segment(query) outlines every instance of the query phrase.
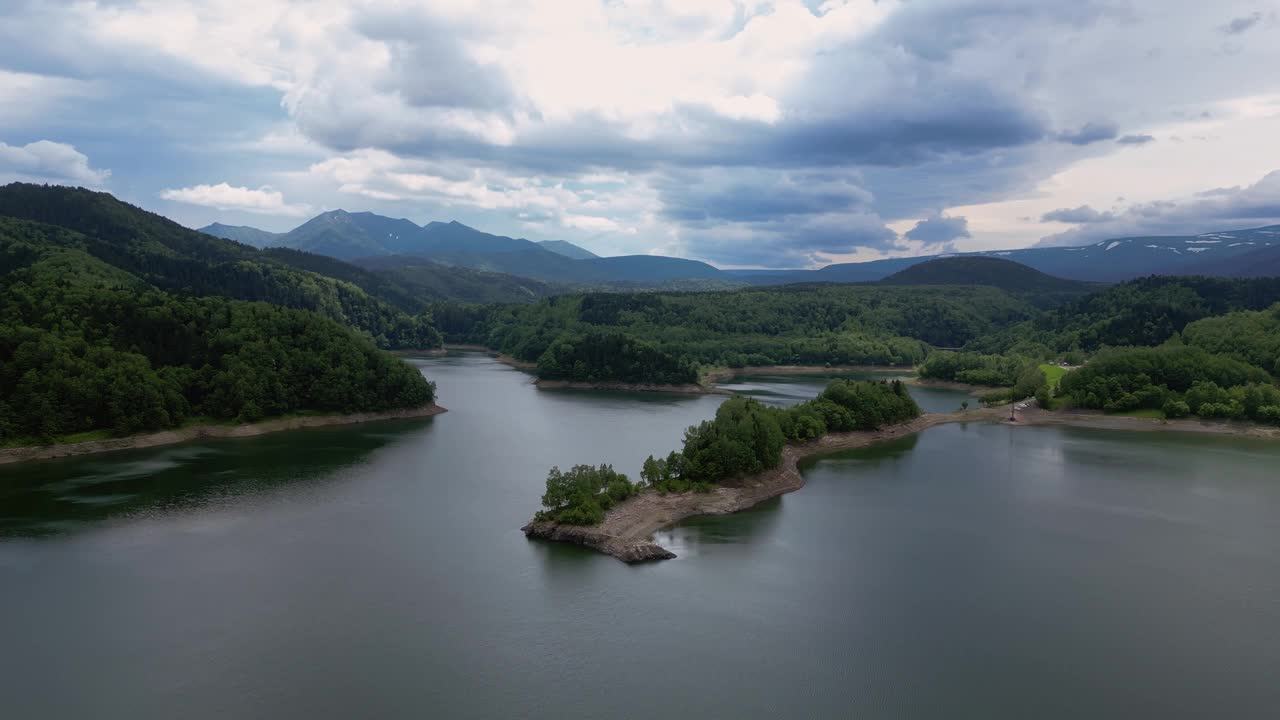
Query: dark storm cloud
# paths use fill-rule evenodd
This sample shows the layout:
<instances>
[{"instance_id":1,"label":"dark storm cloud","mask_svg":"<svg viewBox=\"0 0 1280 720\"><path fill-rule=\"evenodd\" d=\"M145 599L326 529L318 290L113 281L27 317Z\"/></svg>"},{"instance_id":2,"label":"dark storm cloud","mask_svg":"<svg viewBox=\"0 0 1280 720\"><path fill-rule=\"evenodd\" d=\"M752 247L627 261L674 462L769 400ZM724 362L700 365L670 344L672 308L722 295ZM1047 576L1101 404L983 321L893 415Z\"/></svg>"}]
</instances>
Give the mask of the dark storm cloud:
<instances>
[{"instance_id":1,"label":"dark storm cloud","mask_svg":"<svg viewBox=\"0 0 1280 720\"><path fill-rule=\"evenodd\" d=\"M353 28L366 38L384 43L390 55L388 71L377 78L377 88L384 92L397 93L412 107L450 107L476 109L511 109L517 100L505 75L495 67L482 65L469 56L462 41L468 36L468 27L445 23L422 8L391 8L376 5L355 19Z\"/></svg>"},{"instance_id":2,"label":"dark storm cloud","mask_svg":"<svg viewBox=\"0 0 1280 720\"><path fill-rule=\"evenodd\" d=\"M962 216L950 216L936 215L920 221L910 230L904 234L907 239L923 242L927 244L947 244L957 239L971 237L968 227L967 219Z\"/></svg>"},{"instance_id":3,"label":"dark storm cloud","mask_svg":"<svg viewBox=\"0 0 1280 720\"><path fill-rule=\"evenodd\" d=\"M1227 34L1234 35L1244 33L1259 23L1263 17L1261 12L1255 12L1249 15L1232 19L1230 22L1220 28L1221 31Z\"/></svg>"},{"instance_id":4,"label":"dark storm cloud","mask_svg":"<svg viewBox=\"0 0 1280 720\"><path fill-rule=\"evenodd\" d=\"M877 215L866 213L847 214L798 218L790 222L776 220L746 225L726 223L693 228L683 233L683 242L690 256L721 264L775 267L808 267L827 263L823 255L839 255L852 253L863 248L885 251L899 248L897 234L886 227Z\"/></svg>"},{"instance_id":5,"label":"dark storm cloud","mask_svg":"<svg viewBox=\"0 0 1280 720\"><path fill-rule=\"evenodd\" d=\"M869 206L874 198L868 191L845 178L824 177L818 174L799 173L794 175L777 173L740 172L715 173L712 177L683 173L666 177L657 184L663 206L662 214L670 219L688 223L716 222L723 221L752 223L801 215L818 215L840 212L849 212Z\"/></svg>"},{"instance_id":6,"label":"dark storm cloud","mask_svg":"<svg viewBox=\"0 0 1280 720\"><path fill-rule=\"evenodd\" d=\"M1114 124L1103 122L1088 122L1077 130L1060 132L1057 137L1060 141L1080 146L1117 138L1118 130Z\"/></svg>"},{"instance_id":7,"label":"dark storm cloud","mask_svg":"<svg viewBox=\"0 0 1280 720\"><path fill-rule=\"evenodd\" d=\"M1089 206L1083 205L1075 208L1062 208L1053 210L1042 215L1041 222L1056 222L1078 224L1095 223L1113 219L1114 215L1109 212L1100 212Z\"/></svg>"}]
</instances>

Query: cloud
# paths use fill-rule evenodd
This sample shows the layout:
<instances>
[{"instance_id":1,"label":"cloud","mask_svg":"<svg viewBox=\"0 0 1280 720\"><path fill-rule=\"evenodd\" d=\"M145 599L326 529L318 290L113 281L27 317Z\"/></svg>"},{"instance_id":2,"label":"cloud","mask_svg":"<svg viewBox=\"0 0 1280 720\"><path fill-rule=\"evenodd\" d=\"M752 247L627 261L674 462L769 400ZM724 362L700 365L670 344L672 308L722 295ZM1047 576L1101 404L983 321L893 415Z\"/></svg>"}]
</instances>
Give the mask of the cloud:
<instances>
[{"instance_id":1,"label":"cloud","mask_svg":"<svg viewBox=\"0 0 1280 720\"><path fill-rule=\"evenodd\" d=\"M968 227L968 222L966 218L961 216L947 216L939 214L917 222L912 229L903 234L905 238L921 242L930 245L945 245L958 239L971 237Z\"/></svg>"},{"instance_id":2,"label":"cloud","mask_svg":"<svg viewBox=\"0 0 1280 720\"><path fill-rule=\"evenodd\" d=\"M679 230L679 244L685 255L724 265L803 268L824 265L830 262L830 256L848 255L866 249L881 252L901 248L896 233L886 226L878 215L868 212L853 212L809 216L787 221L773 220L757 223L723 222Z\"/></svg>"},{"instance_id":3,"label":"cloud","mask_svg":"<svg viewBox=\"0 0 1280 720\"><path fill-rule=\"evenodd\" d=\"M303 204L286 204L283 194L266 186L256 189L234 186L225 182L215 185L202 184L190 187L163 190L160 194L162 199L213 208L223 211L238 211L269 215L294 216L305 216L311 212L310 206Z\"/></svg>"},{"instance_id":4,"label":"cloud","mask_svg":"<svg viewBox=\"0 0 1280 720\"><path fill-rule=\"evenodd\" d=\"M1054 222L1078 224L1084 224L1102 222L1114 219L1114 214L1110 212L1100 212L1087 205L1074 208L1061 208L1043 214L1040 222Z\"/></svg>"},{"instance_id":5,"label":"cloud","mask_svg":"<svg viewBox=\"0 0 1280 720\"><path fill-rule=\"evenodd\" d=\"M858 173L825 169L797 171L762 169L710 169L706 170L681 170L648 176L648 184L657 191L658 219L670 223L679 240L678 249L685 254L712 262L735 265L806 267L826 263L829 256L842 256L865 251L882 252L899 249L898 236L874 210L874 195L864 187Z\"/></svg>"},{"instance_id":6,"label":"cloud","mask_svg":"<svg viewBox=\"0 0 1280 720\"><path fill-rule=\"evenodd\" d=\"M869 208L875 199L870 192L856 182L856 176L817 172L725 171L711 171L700 173L680 173L665 177L659 181L662 215L669 219L687 223L729 222L755 222L850 211Z\"/></svg>"},{"instance_id":7,"label":"cloud","mask_svg":"<svg viewBox=\"0 0 1280 720\"><path fill-rule=\"evenodd\" d=\"M88 84L77 80L32 73L9 71L0 66L0 105L4 110L0 115L0 128L9 128L42 124L49 115L70 102L92 96L93 92Z\"/></svg>"},{"instance_id":8,"label":"cloud","mask_svg":"<svg viewBox=\"0 0 1280 720\"><path fill-rule=\"evenodd\" d=\"M91 153L136 195L197 191L190 185L206 178L235 178L243 193L280 193L279 208L351 205L421 219L454 218L501 233L599 239L596 249L680 252L748 265L747 258L805 265L833 254L916 252L919 242L890 231L951 213L968 221L965 248L1014 242L1031 224L1011 221L1077 207L1104 207L1116 194L1150 199L1187 195L1187 177L1211 177L1204 185L1231 185L1262 174L1256 152L1277 127L1279 45L1239 34L1273 21L1255 0L1163 4L1105 0L1047 3L1040 0L561 0L308 1L270 0L99 0L90 3L11 0L0 7L0 129L24 140L50 136ZM1055 183L1055 177L1091 169L1100 183ZM1130 145L1164 175L1134 169ZM188 203L169 209L204 223L207 213ZM1200 143L1163 142L1178 138L1210 138ZM258 213L276 201L253 200ZM1152 135L1119 133L1137 127Z\"/></svg>"},{"instance_id":9,"label":"cloud","mask_svg":"<svg viewBox=\"0 0 1280 720\"><path fill-rule=\"evenodd\" d=\"M110 170L91 168L88 157L68 144L41 140L21 146L10 146L0 141L0 182L19 180L33 182L60 182L78 184L94 187L103 185L110 175Z\"/></svg>"},{"instance_id":10,"label":"cloud","mask_svg":"<svg viewBox=\"0 0 1280 720\"><path fill-rule=\"evenodd\" d=\"M598 188L575 187L583 184L575 178L514 174L497 169L400 157L386 151L366 149L331 158L311 165L306 174L311 179L336 184L340 193L384 201L428 202L446 212L456 212L458 208L476 208L502 212L529 228L559 227L593 233L634 234L642 212L650 211L643 188L617 188L617 193Z\"/></svg>"},{"instance_id":11,"label":"cloud","mask_svg":"<svg viewBox=\"0 0 1280 720\"><path fill-rule=\"evenodd\" d=\"M1243 33L1249 30L1261 21L1263 16L1261 12L1255 12L1249 15L1235 18L1225 25L1219 28L1223 32L1230 35L1235 35Z\"/></svg>"},{"instance_id":12,"label":"cloud","mask_svg":"<svg viewBox=\"0 0 1280 720\"><path fill-rule=\"evenodd\" d=\"M1075 131L1062 131L1057 136L1060 141L1076 145L1086 145L1101 141L1115 139L1118 133L1117 127L1113 124L1102 122L1088 122Z\"/></svg>"},{"instance_id":13,"label":"cloud","mask_svg":"<svg viewBox=\"0 0 1280 720\"><path fill-rule=\"evenodd\" d=\"M1280 170L1275 170L1249 186L1211 189L1183 199L1157 201L1133 205L1121 212L1098 214L1095 219L1082 221L1076 228L1043 238L1037 246L1065 246L1080 245L1113 237L1153 235L1187 235L1259 225L1280 224ZM1074 210L1060 211L1070 216L1089 217L1090 208L1078 208Z\"/></svg>"}]
</instances>

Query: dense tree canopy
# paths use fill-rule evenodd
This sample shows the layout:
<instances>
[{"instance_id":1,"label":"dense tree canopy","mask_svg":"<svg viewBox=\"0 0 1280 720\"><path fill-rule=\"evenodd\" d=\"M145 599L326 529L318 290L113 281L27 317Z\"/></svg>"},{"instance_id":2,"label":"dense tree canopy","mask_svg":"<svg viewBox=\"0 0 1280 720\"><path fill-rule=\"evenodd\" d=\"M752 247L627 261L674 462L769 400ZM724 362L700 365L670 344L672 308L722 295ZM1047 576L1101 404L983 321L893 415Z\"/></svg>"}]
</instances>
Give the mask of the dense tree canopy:
<instances>
[{"instance_id":1,"label":"dense tree canopy","mask_svg":"<svg viewBox=\"0 0 1280 720\"><path fill-rule=\"evenodd\" d=\"M1115 411L1125 411L1143 408L1172 410L1175 415L1191 413L1217 417L1247 418L1268 421L1275 411L1262 409L1280 405L1280 391L1272 383L1272 378L1263 370L1231 357L1211 354L1200 348L1177 345L1166 345L1154 348L1117 348L1100 352L1086 365L1067 374L1061 381L1060 389L1071 396L1077 406ZM1187 411L1172 403L1186 403Z\"/></svg>"},{"instance_id":2,"label":"dense tree canopy","mask_svg":"<svg viewBox=\"0 0 1280 720\"><path fill-rule=\"evenodd\" d=\"M1167 341L1195 321L1236 311L1262 310L1280 301L1280 278L1231 279L1200 277L1150 277L1115 285L1105 290L1065 304L1030 321L1015 324L972 341L965 349L985 353L1015 353L1029 356L1048 357L1072 351L1087 353L1109 346L1155 346Z\"/></svg>"},{"instance_id":3,"label":"dense tree canopy","mask_svg":"<svg viewBox=\"0 0 1280 720\"><path fill-rule=\"evenodd\" d=\"M784 443L812 440L831 432L870 430L918 417L920 410L901 382L834 380L814 399L785 409L766 406L753 399L735 397L725 401L718 409L715 418L686 429L683 450L673 452L664 459L649 458L641 477L647 485L667 492L703 488L774 467L779 463Z\"/></svg>"},{"instance_id":4,"label":"dense tree canopy","mask_svg":"<svg viewBox=\"0 0 1280 720\"><path fill-rule=\"evenodd\" d=\"M1274 375L1280 375L1280 303L1265 311L1253 312L1248 311L1236 312L1216 317L1201 319L1186 326L1182 336L1186 343L1216 354L1229 355L1269 371Z\"/></svg>"},{"instance_id":5,"label":"dense tree canopy","mask_svg":"<svg viewBox=\"0 0 1280 720\"><path fill-rule=\"evenodd\" d=\"M169 294L74 247L44 241L50 231L37 226L35 242L4 224L0 244L0 443L48 440L93 429L124 433L174 427L195 416L232 420L249 420L302 411L352 412L419 406L433 400L434 388L415 369L383 353L365 338L317 313L215 297L194 297Z\"/></svg>"},{"instance_id":6,"label":"dense tree canopy","mask_svg":"<svg viewBox=\"0 0 1280 720\"><path fill-rule=\"evenodd\" d=\"M725 292L584 294L550 298L530 305L477 308L437 304L430 310L450 340L483 344L528 362L540 362L549 349L567 344L582 353L581 339L615 343L618 333L642 342L674 358L678 364L737 367L782 364L862 364L911 365L925 359L926 343L953 347L1012 322L1033 316L1034 308L990 287L931 288L811 285ZM565 363L554 357L546 369L564 376ZM621 379L596 373L599 380ZM656 375L642 380L665 383Z\"/></svg>"}]
</instances>

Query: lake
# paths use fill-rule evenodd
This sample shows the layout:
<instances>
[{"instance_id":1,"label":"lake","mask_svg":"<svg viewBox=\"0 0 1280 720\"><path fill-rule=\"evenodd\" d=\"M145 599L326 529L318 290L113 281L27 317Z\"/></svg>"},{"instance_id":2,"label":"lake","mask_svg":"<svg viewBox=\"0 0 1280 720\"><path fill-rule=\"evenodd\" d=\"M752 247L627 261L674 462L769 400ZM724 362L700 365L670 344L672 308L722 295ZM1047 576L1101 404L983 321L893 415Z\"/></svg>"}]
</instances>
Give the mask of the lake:
<instances>
[{"instance_id":1,"label":"lake","mask_svg":"<svg viewBox=\"0 0 1280 720\"><path fill-rule=\"evenodd\" d=\"M809 463L806 488L738 515L691 520L659 535L679 559L635 567L575 547L527 541L518 530L537 507L547 467L607 461L635 477L645 456L675 449L686 426L710 417L724 397L537 390L527 376L477 354L415 361L436 382L448 413L431 419L297 432L0 467L0 688L5 718L695 717L1270 717L1280 705L1280 443L1237 438L976 424L940 426L913 437ZM742 389L785 404L815 393L823 383L812 379L746 378ZM916 396L933 410L963 397Z\"/></svg>"}]
</instances>

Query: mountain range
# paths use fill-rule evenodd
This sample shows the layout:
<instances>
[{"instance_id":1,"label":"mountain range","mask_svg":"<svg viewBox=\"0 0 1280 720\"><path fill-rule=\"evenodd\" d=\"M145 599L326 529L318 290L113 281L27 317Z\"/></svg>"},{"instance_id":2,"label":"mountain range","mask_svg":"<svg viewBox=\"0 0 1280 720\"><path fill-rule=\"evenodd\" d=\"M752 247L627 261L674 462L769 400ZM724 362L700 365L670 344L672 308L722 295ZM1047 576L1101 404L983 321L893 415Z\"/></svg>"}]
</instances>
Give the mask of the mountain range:
<instances>
[{"instance_id":1,"label":"mountain range","mask_svg":"<svg viewBox=\"0 0 1280 720\"><path fill-rule=\"evenodd\" d=\"M387 269L392 264L423 266L423 261L577 287L626 282L646 287L676 281L698 281L712 287L785 284L803 282L875 282L927 260L950 257L990 257L1014 261L1056 278L1090 282L1116 282L1149 275L1206 275L1244 277L1280 274L1280 225L1183 236L1146 236L1109 239L1083 246L1020 249L947 254L834 264L815 270L723 270L699 261L653 255L601 257L567 241L534 241L487 233L457 222L431 222L424 226L371 213L338 210L323 213L287 233L272 233L245 226L209 225L200 231L257 247L283 247L330 256L369 268Z\"/></svg>"}]
</instances>

